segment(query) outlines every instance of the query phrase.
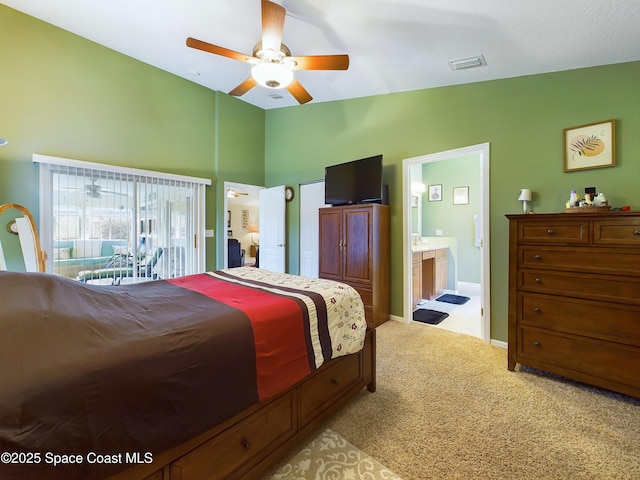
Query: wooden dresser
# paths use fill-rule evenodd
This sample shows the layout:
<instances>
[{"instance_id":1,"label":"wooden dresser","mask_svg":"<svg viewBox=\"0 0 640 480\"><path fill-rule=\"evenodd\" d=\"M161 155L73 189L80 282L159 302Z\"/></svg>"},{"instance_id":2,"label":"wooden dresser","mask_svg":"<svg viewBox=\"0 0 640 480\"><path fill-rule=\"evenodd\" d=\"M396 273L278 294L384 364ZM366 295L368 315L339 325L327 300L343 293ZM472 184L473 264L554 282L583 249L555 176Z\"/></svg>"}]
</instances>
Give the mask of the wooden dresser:
<instances>
[{"instance_id":1,"label":"wooden dresser","mask_svg":"<svg viewBox=\"0 0 640 480\"><path fill-rule=\"evenodd\" d=\"M509 215L509 299L508 370L514 370L517 363L558 374L614 391L640 397L640 212L616 212L604 214L581 213Z\"/></svg>"},{"instance_id":2,"label":"wooden dresser","mask_svg":"<svg viewBox=\"0 0 640 480\"><path fill-rule=\"evenodd\" d=\"M319 209L319 277L343 282L355 287L364 302L366 320L369 328L375 328L389 319L390 297L390 222L388 205L376 204L357 205L328 207Z\"/></svg>"}]
</instances>

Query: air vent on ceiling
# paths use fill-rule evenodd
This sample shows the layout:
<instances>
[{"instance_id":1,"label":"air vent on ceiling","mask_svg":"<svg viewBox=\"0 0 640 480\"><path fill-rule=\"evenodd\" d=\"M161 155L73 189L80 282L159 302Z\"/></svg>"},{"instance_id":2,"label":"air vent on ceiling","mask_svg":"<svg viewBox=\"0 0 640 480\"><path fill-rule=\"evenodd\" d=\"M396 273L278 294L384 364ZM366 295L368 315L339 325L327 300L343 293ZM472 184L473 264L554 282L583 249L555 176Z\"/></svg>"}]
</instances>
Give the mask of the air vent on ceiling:
<instances>
[{"instance_id":1,"label":"air vent on ceiling","mask_svg":"<svg viewBox=\"0 0 640 480\"><path fill-rule=\"evenodd\" d=\"M453 70L459 70L478 67L481 66L486 66L486 61L483 55L475 55L467 58L449 61L447 62L452 69Z\"/></svg>"},{"instance_id":2,"label":"air vent on ceiling","mask_svg":"<svg viewBox=\"0 0 640 480\"><path fill-rule=\"evenodd\" d=\"M275 94L270 94L269 97L276 100L285 98L283 96L277 93L273 93Z\"/></svg>"}]
</instances>

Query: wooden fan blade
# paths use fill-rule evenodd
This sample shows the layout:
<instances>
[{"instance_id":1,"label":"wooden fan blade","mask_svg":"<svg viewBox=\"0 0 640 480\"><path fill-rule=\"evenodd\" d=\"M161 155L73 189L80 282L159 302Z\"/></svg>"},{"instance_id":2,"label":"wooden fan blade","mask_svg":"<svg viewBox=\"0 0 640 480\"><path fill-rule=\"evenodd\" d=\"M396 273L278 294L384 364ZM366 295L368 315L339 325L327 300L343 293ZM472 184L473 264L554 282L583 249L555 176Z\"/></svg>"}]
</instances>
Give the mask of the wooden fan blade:
<instances>
[{"instance_id":1,"label":"wooden fan blade","mask_svg":"<svg viewBox=\"0 0 640 480\"><path fill-rule=\"evenodd\" d=\"M231 91L230 90L229 95L236 96L241 96L247 92L252 88L257 85L256 81L253 77L249 77Z\"/></svg>"},{"instance_id":2,"label":"wooden fan blade","mask_svg":"<svg viewBox=\"0 0 640 480\"><path fill-rule=\"evenodd\" d=\"M291 66L292 70L347 70L349 65L349 56L345 54L338 55L305 56L295 56L287 57L286 61L292 60L295 62L295 66Z\"/></svg>"},{"instance_id":3,"label":"wooden fan blade","mask_svg":"<svg viewBox=\"0 0 640 480\"><path fill-rule=\"evenodd\" d=\"M222 47L189 37L186 41L186 45L189 47L207 52L237 60L248 63L253 63L255 60L253 56L245 54Z\"/></svg>"},{"instance_id":4,"label":"wooden fan blade","mask_svg":"<svg viewBox=\"0 0 640 480\"><path fill-rule=\"evenodd\" d=\"M307 91L300 83L297 79L294 78L291 83L287 86L287 90L293 95L300 104L304 104L312 100L311 95Z\"/></svg>"},{"instance_id":5,"label":"wooden fan blade","mask_svg":"<svg viewBox=\"0 0 640 480\"><path fill-rule=\"evenodd\" d=\"M262 49L265 50L270 49L277 53L280 51L286 11L283 7L268 0L262 0Z\"/></svg>"}]
</instances>

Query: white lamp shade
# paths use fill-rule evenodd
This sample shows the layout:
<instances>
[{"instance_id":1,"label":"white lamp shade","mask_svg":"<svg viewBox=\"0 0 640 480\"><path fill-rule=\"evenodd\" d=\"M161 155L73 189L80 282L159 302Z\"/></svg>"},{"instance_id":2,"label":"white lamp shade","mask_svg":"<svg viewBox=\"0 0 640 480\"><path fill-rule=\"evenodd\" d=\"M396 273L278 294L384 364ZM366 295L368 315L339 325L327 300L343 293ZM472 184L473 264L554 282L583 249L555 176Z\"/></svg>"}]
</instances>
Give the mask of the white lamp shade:
<instances>
[{"instance_id":1,"label":"white lamp shade","mask_svg":"<svg viewBox=\"0 0 640 480\"><path fill-rule=\"evenodd\" d=\"M290 84L293 79L293 72L286 66L280 63L274 63L266 62L255 65L252 69L251 72L252 77L261 85L271 89L284 88Z\"/></svg>"},{"instance_id":2,"label":"white lamp shade","mask_svg":"<svg viewBox=\"0 0 640 480\"><path fill-rule=\"evenodd\" d=\"M518 200L523 201L531 201L532 197L532 193L530 189L521 189L520 194L518 198Z\"/></svg>"}]
</instances>

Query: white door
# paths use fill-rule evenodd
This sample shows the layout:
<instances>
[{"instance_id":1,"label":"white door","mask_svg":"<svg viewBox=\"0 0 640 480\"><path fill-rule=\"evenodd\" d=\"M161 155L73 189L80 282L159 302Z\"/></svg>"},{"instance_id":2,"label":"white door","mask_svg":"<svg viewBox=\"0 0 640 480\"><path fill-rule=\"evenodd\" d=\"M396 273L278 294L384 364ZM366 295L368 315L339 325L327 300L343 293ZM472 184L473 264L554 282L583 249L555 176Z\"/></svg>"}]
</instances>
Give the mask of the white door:
<instances>
[{"instance_id":1,"label":"white door","mask_svg":"<svg viewBox=\"0 0 640 480\"><path fill-rule=\"evenodd\" d=\"M259 226L260 234L259 259L259 267L268 270L284 273L285 269L285 186L278 186L260 190L259 194L260 200Z\"/></svg>"},{"instance_id":2,"label":"white door","mask_svg":"<svg viewBox=\"0 0 640 480\"><path fill-rule=\"evenodd\" d=\"M300 186L300 275L308 277L317 278L319 274L319 209L326 206L325 201L324 181L317 182L306 184Z\"/></svg>"}]
</instances>

